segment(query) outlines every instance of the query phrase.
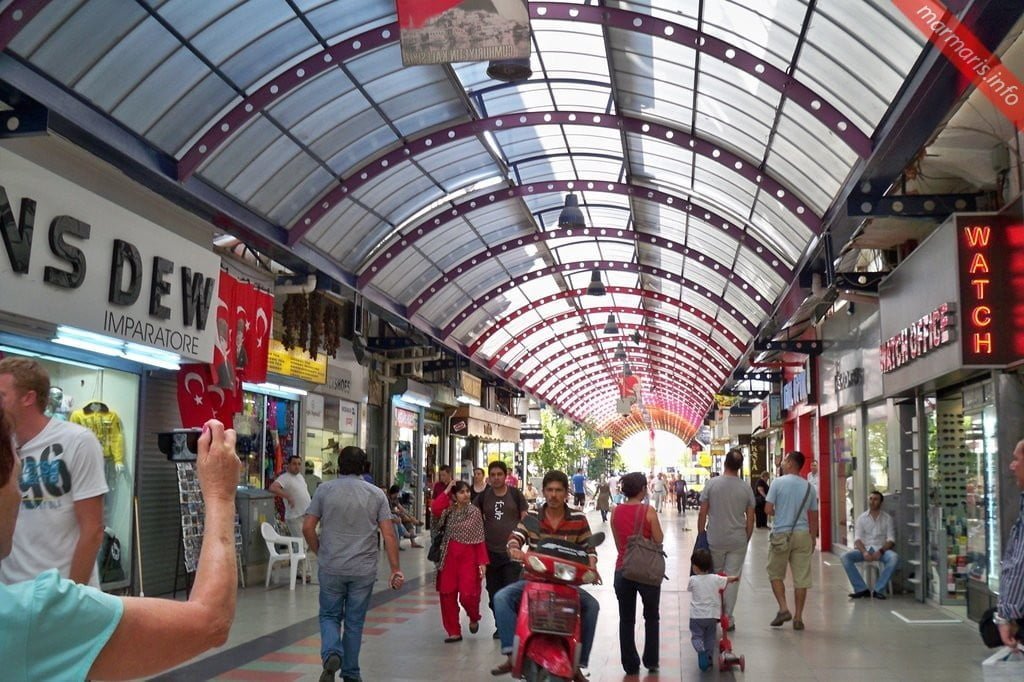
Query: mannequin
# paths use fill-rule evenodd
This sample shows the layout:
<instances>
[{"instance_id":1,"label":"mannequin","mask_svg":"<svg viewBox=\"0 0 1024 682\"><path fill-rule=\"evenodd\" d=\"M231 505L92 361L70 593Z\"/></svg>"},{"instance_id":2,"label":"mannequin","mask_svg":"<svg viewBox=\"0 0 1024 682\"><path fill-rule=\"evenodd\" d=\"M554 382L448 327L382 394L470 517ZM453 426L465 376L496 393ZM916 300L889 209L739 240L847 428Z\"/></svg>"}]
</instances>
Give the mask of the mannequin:
<instances>
[{"instance_id":1,"label":"mannequin","mask_svg":"<svg viewBox=\"0 0 1024 682\"><path fill-rule=\"evenodd\" d=\"M51 386L49 390L47 407L45 412L46 416L63 421L67 421L67 416L62 409L64 398L64 393L61 387L57 386Z\"/></svg>"}]
</instances>

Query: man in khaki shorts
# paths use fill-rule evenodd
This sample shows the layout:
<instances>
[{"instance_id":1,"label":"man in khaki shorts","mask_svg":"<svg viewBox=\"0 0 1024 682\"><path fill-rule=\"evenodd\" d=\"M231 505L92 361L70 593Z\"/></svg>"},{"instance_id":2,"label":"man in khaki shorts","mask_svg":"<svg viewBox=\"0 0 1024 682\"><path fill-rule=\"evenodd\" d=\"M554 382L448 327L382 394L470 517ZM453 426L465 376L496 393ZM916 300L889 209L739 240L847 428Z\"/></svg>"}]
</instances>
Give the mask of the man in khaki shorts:
<instances>
[{"instance_id":1,"label":"man in khaki shorts","mask_svg":"<svg viewBox=\"0 0 1024 682\"><path fill-rule=\"evenodd\" d=\"M774 595L778 603L778 612L770 626L777 627L792 619L794 630L804 630L802 615L808 590L811 584L811 558L817 541L818 521L818 500L813 486L800 475L806 457L800 451L790 451L782 462L783 474L772 483L766 499L766 513L775 517L770 543L767 570ZM791 614L788 608L784 582L787 566L791 567L794 589L795 613Z\"/></svg>"}]
</instances>

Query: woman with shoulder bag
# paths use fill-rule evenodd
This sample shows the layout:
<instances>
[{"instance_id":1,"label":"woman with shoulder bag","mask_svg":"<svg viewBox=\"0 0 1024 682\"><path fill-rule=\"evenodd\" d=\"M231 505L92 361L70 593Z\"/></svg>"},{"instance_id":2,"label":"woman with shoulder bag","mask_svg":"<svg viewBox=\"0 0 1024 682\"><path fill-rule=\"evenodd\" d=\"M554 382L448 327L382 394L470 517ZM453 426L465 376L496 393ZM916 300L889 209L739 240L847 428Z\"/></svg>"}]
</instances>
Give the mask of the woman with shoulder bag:
<instances>
[{"instance_id":1,"label":"woman with shoulder bag","mask_svg":"<svg viewBox=\"0 0 1024 682\"><path fill-rule=\"evenodd\" d=\"M665 539L656 511L645 502L647 491L647 480L641 472L633 472L621 478L619 483L622 494L627 498L625 502L614 507L611 522L612 532L618 553L614 577L614 587L619 609L619 639L621 663L626 674L638 674L641 662L653 673L659 666L659 625L660 585L649 585L625 578L622 569L630 536L639 533L642 537L660 544ZM636 602L638 593L642 601L645 626L645 638L642 657L638 654L634 635L636 615Z\"/></svg>"},{"instance_id":2,"label":"woman with shoulder bag","mask_svg":"<svg viewBox=\"0 0 1024 682\"><path fill-rule=\"evenodd\" d=\"M438 527L442 536L436 581L436 588L439 593L442 623L447 635L445 642L452 643L462 641L459 606L460 602L470 618L469 632L476 633L479 628L480 614L481 584L489 558L486 548L482 515L479 509L470 503L471 486L464 481L451 481L443 494L437 495L431 503L431 512L438 519Z\"/></svg>"}]
</instances>

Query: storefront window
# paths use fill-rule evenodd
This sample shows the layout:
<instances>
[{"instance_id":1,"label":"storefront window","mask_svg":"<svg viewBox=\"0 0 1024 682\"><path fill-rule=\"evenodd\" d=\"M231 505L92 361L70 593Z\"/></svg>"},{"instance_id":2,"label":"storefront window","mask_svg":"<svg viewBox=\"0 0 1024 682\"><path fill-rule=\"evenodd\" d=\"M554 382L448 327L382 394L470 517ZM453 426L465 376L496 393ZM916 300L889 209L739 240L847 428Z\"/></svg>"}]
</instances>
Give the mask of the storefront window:
<instances>
[{"instance_id":1,"label":"storefront window","mask_svg":"<svg viewBox=\"0 0 1024 682\"><path fill-rule=\"evenodd\" d=\"M420 470L421 464L417 465L414 461L420 451L418 446L419 434L419 423L420 415L416 412L398 407L393 408L393 432L392 469L394 473L393 484L401 487L407 493L415 482L415 474Z\"/></svg>"},{"instance_id":2,"label":"storefront window","mask_svg":"<svg viewBox=\"0 0 1024 682\"><path fill-rule=\"evenodd\" d=\"M992 591L998 591L1001 548L999 529L999 464L996 429L996 409L994 405L988 405L979 410L965 411L964 424L966 431L965 449L969 456L965 466L966 482L965 486L967 526L967 566L970 579L985 582Z\"/></svg>"},{"instance_id":3,"label":"storefront window","mask_svg":"<svg viewBox=\"0 0 1024 682\"><path fill-rule=\"evenodd\" d=\"M322 427L306 425L305 434L305 466L307 474L317 477L322 481L334 480L337 476L338 457L342 448L358 445L358 404L327 396L324 399Z\"/></svg>"},{"instance_id":4,"label":"storefront window","mask_svg":"<svg viewBox=\"0 0 1024 682\"><path fill-rule=\"evenodd\" d=\"M929 436L928 463L928 535L930 564L929 571L929 595L944 604L964 604L967 590L968 558L967 538L968 534L967 503L968 472L976 471L978 466L976 454L967 449L965 423L961 394L926 402L935 406L928 413L928 430Z\"/></svg>"},{"instance_id":5,"label":"storefront window","mask_svg":"<svg viewBox=\"0 0 1024 682\"><path fill-rule=\"evenodd\" d=\"M851 412L846 414L833 416L832 454L835 476L833 491L834 500L833 509L834 522L833 535L836 543L848 547L852 545L855 515L854 496L854 470L855 462L860 460L860 439L857 426L857 412Z\"/></svg>"},{"instance_id":6,"label":"storefront window","mask_svg":"<svg viewBox=\"0 0 1024 682\"><path fill-rule=\"evenodd\" d=\"M105 555L104 549L113 543L106 539L101 546L99 561L99 579L104 590L122 589L130 584L133 552L132 511L136 463L135 458L137 441L139 378L136 374L83 363L67 361L27 352L49 372L51 386L46 414L53 419L75 423L92 431L100 442L104 459L104 473L109 491L104 497L104 525L120 546L120 557ZM4 355L11 357L19 356L17 349L5 348ZM26 460L23 472L30 468Z\"/></svg>"},{"instance_id":7,"label":"storefront window","mask_svg":"<svg viewBox=\"0 0 1024 682\"><path fill-rule=\"evenodd\" d=\"M284 462L295 453L296 431L299 405L297 401L250 391L243 393L243 411L233 419L237 437L236 450L243 464L240 484L263 489L283 467Z\"/></svg>"},{"instance_id":8,"label":"storefront window","mask_svg":"<svg viewBox=\"0 0 1024 682\"><path fill-rule=\"evenodd\" d=\"M884 494L889 492L888 420L887 405L884 403L871 406L867 410L867 422L866 426L867 440L867 459L869 470L868 493L874 490L878 490Z\"/></svg>"}]
</instances>

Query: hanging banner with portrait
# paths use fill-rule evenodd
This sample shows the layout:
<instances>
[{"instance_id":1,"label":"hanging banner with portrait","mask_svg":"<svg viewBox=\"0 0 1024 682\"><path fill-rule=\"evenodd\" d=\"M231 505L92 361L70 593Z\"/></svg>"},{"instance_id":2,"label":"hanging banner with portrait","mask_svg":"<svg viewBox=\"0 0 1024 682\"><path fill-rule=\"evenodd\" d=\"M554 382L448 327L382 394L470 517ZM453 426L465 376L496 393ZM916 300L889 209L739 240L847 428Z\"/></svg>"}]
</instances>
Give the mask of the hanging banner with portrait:
<instances>
[{"instance_id":1,"label":"hanging banner with portrait","mask_svg":"<svg viewBox=\"0 0 1024 682\"><path fill-rule=\"evenodd\" d=\"M396 0L403 65L413 65L530 58L529 10L526 0Z\"/></svg>"}]
</instances>

